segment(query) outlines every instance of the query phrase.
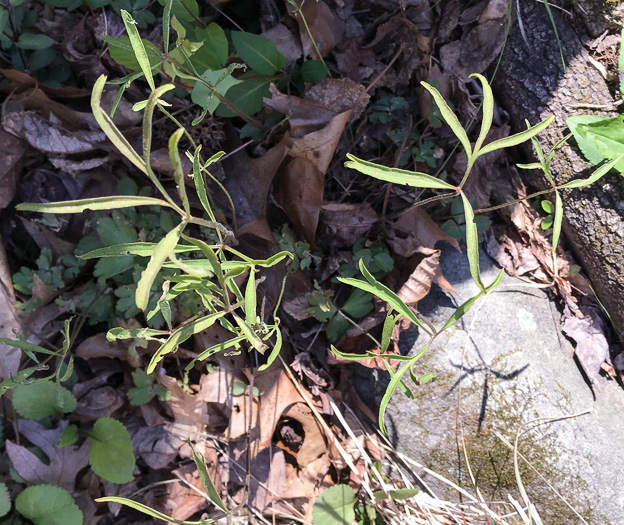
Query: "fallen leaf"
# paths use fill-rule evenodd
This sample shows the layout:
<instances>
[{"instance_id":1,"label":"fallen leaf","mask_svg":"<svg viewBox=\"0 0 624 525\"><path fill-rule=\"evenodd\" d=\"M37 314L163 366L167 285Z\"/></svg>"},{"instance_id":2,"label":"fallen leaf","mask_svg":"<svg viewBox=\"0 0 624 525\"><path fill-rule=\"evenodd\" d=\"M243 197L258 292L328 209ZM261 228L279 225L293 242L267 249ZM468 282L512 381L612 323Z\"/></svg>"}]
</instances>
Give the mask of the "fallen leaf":
<instances>
[{"instance_id":1,"label":"fallen leaf","mask_svg":"<svg viewBox=\"0 0 624 525\"><path fill-rule=\"evenodd\" d=\"M169 515L176 520L186 520L201 510L205 509L211 504L203 494L204 490L201 481L198 476L196 467L194 463L190 463L180 467L172 472L177 478L187 483L180 482L171 484L168 492L166 506Z\"/></svg>"},{"instance_id":2,"label":"fallen leaf","mask_svg":"<svg viewBox=\"0 0 624 525\"><path fill-rule=\"evenodd\" d=\"M17 181L22 167L22 157L27 150L27 146L26 142L3 130L0 130L0 142L2 145L2 151L0 151L0 210L4 209L13 200Z\"/></svg>"},{"instance_id":3,"label":"fallen leaf","mask_svg":"<svg viewBox=\"0 0 624 525\"><path fill-rule=\"evenodd\" d=\"M309 57L315 60L320 58L316 50L318 49L322 57L329 55L337 43L341 41L343 30L343 25L341 21L323 0L314 1L292 0L297 5L296 9L290 2L286 4L289 14L296 19L299 26L299 32L303 48L304 57Z\"/></svg>"},{"instance_id":4,"label":"fallen leaf","mask_svg":"<svg viewBox=\"0 0 624 525\"><path fill-rule=\"evenodd\" d=\"M408 306L416 307L419 301L429 293L433 281L438 282L442 288L453 293L456 293L454 289L441 273L439 261L441 251L430 248L421 247L419 251L423 256L407 280L399 290L398 295Z\"/></svg>"},{"instance_id":5,"label":"fallen leaf","mask_svg":"<svg viewBox=\"0 0 624 525\"><path fill-rule=\"evenodd\" d=\"M150 468L155 470L168 468L172 462L176 459L183 441L179 438L168 431L164 426L153 427L147 427L141 419L136 418L125 424L130 435L133 451L136 456L141 458Z\"/></svg>"},{"instance_id":6,"label":"fallen leaf","mask_svg":"<svg viewBox=\"0 0 624 525\"><path fill-rule=\"evenodd\" d=\"M304 437L302 445L296 454L296 459L299 466L303 468L315 460L323 454L327 452L327 445L324 432L316 417L310 408L305 403L296 403L285 410L282 415L283 418L291 418L299 422L303 430Z\"/></svg>"},{"instance_id":7,"label":"fallen leaf","mask_svg":"<svg viewBox=\"0 0 624 525\"><path fill-rule=\"evenodd\" d=\"M327 229L330 237L336 237L347 246L352 246L355 242L357 238L365 234L372 226L378 222L379 217L370 204L365 202L360 204L344 203L324 203L321 208L320 221Z\"/></svg>"},{"instance_id":8,"label":"fallen leaf","mask_svg":"<svg viewBox=\"0 0 624 525\"><path fill-rule=\"evenodd\" d=\"M20 419L19 424L20 433L31 443L39 448L45 453L49 460L48 464L43 463L39 458L25 447L6 441L6 449L12 464L21 477L31 484L50 484L57 485L73 493L78 472L89 464L89 444L86 440L80 447L68 446L60 448L56 444L62 431L68 426L68 422L61 422L57 429L47 429L35 421Z\"/></svg>"},{"instance_id":9,"label":"fallen leaf","mask_svg":"<svg viewBox=\"0 0 624 525\"><path fill-rule=\"evenodd\" d=\"M350 110L353 112L349 117L350 121L353 121L361 116L368 104L370 97L365 87L348 78L335 79L331 78L325 78L306 92L304 96L305 100L312 101L338 114Z\"/></svg>"},{"instance_id":10,"label":"fallen leaf","mask_svg":"<svg viewBox=\"0 0 624 525\"><path fill-rule=\"evenodd\" d=\"M334 153L339 140L351 112L347 111L334 117L322 130L310 133L300 138L292 138L289 154L290 158L281 169L275 181L275 199L284 209L291 220L298 234L299 238L313 245L323 199L323 188L324 177Z\"/></svg>"},{"instance_id":11,"label":"fallen leaf","mask_svg":"<svg viewBox=\"0 0 624 525\"><path fill-rule=\"evenodd\" d=\"M106 339L106 333L99 333L84 340L75 350L76 355L84 359L94 359L103 357L112 358L116 358L122 360L128 360L128 348L118 341L110 342Z\"/></svg>"},{"instance_id":12,"label":"fallen leaf","mask_svg":"<svg viewBox=\"0 0 624 525\"><path fill-rule=\"evenodd\" d=\"M109 417L125 403L125 395L118 389L107 384L109 376L116 372L113 367L110 371L93 379L77 383L73 389L73 393L78 400L78 405L73 414L82 416L86 418L92 419L104 417Z\"/></svg>"},{"instance_id":13,"label":"fallen leaf","mask_svg":"<svg viewBox=\"0 0 624 525\"><path fill-rule=\"evenodd\" d=\"M441 230L422 207L410 207L401 213L394 225L393 231L388 237L387 241L390 245L395 253L404 257L410 257L419 251L419 247L434 248L438 241L445 241L452 245L456 250L461 251L458 241Z\"/></svg>"},{"instance_id":14,"label":"fallen leaf","mask_svg":"<svg viewBox=\"0 0 624 525\"><path fill-rule=\"evenodd\" d=\"M567 308L564 311L563 332L576 342L576 348L575 353L587 376L592 383L596 384L600 376L599 372L603 363L609 360L609 344L605 336L605 328L604 323L601 318L592 307L582 314L576 315Z\"/></svg>"}]
</instances>

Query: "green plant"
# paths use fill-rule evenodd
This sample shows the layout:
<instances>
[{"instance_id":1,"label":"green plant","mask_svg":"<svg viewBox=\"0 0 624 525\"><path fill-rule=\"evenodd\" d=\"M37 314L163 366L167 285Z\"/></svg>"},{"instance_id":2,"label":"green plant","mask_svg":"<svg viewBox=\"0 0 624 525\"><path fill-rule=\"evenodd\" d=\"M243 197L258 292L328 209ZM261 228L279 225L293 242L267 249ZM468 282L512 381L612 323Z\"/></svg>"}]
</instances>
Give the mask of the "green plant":
<instances>
[{"instance_id":1,"label":"green plant","mask_svg":"<svg viewBox=\"0 0 624 525\"><path fill-rule=\"evenodd\" d=\"M379 424L382 431L386 432L384 418L386 407L396 388L400 387L409 396L414 396L403 378L407 372L415 384L419 385L431 379L430 374L416 375L415 365L433 343L439 334L451 327L474 305L475 301L495 288L501 281L504 269L491 284L485 285L481 278L479 264L478 231L473 207L463 188L477 159L490 152L514 146L531 139L535 147L539 163L521 166L543 169L552 189L525 197L525 199L551 192L555 193L555 217L553 221L553 254L556 249L561 227L562 206L560 189L582 187L597 181L624 158L624 153L601 166L588 179L574 180L560 186L555 185L550 170L550 161L554 152L563 142L556 144L546 157L534 136L552 123L553 116L523 132L483 145L492 122L493 110L493 94L484 76L474 74L482 84L484 96L481 129L473 145L455 115L435 88L427 83L422 84L432 96L443 118L457 137L467 156L467 166L460 183L456 186L425 173L389 168L361 160L349 154L346 166L381 180L398 184L403 184L422 189L445 190L447 193L423 200L420 205L446 198L460 196L465 220L465 234L470 272L479 292L460 306L439 329L415 313L392 291L377 280L360 259L359 268L365 280L339 277L339 281L377 296L390 306L384 326L380 344L381 354L367 353L363 355L345 354L332 346L332 350L341 358L355 361L375 357L384 359L391 378L380 405ZM399 356L387 353L393 326L402 316L415 324L429 336L428 342L413 356ZM395 371L389 362L393 360L404 363Z\"/></svg>"},{"instance_id":2,"label":"green plant","mask_svg":"<svg viewBox=\"0 0 624 525\"><path fill-rule=\"evenodd\" d=\"M274 233L274 237L278 245L281 250L290 252L293 256L292 260L289 264L289 270L294 272L300 269L308 269L313 264L320 264L321 258L315 255L310 251L310 244L300 241L295 241L292 231L288 225L284 225L280 233Z\"/></svg>"},{"instance_id":3,"label":"green plant","mask_svg":"<svg viewBox=\"0 0 624 525\"><path fill-rule=\"evenodd\" d=\"M596 166L606 160L610 160L624 153L624 114L611 118L595 115L582 115L567 117L567 124L579 148L587 160ZM621 34L618 67L620 81L619 86L620 97L624 101L624 46L622 42L624 38L624 28ZM614 167L624 176L624 161L620 160Z\"/></svg>"},{"instance_id":4,"label":"green plant","mask_svg":"<svg viewBox=\"0 0 624 525\"><path fill-rule=\"evenodd\" d=\"M443 223L441 227L443 231L452 237L458 239L463 239L466 235L466 221L461 198L457 197L452 199L450 212L452 217ZM474 220L477 229L479 242L483 241L483 232L487 230L492 224L491 220L486 215L475 215ZM476 201L470 195L468 199L472 207L476 207Z\"/></svg>"},{"instance_id":5,"label":"green plant","mask_svg":"<svg viewBox=\"0 0 624 525\"><path fill-rule=\"evenodd\" d=\"M155 374L147 374L143 369L137 369L131 373L135 387L131 388L127 394L131 404L136 406L149 403L154 397L158 397L161 401L165 401L171 399L171 393L166 388L159 384L155 383L156 379Z\"/></svg>"}]
</instances>

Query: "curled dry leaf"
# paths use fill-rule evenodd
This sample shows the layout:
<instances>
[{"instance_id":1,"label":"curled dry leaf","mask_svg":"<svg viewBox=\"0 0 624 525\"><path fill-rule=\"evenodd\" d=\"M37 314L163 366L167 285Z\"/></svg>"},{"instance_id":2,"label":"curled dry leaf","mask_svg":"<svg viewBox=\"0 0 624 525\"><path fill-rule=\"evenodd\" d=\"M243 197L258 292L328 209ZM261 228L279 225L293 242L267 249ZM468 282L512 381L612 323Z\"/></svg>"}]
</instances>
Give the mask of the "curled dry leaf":
<instances>
[{"instance_id":1,"label":"curled dry leaf","mask_svg":"<svg viewBox=\"0 0 624 525\"><path fill-rule=\"evenodd\" d=\"M78 405L74 413L89 419L94 418L109 417L125 403L125 394L118 389L107 384L110 375L114 374L116 371L113 366L112 369L103 374L90 380L78 383L74 386L73 393L78 400Z\"/></svg>"},{"instance_id":2,"label":"curled dry leaf","mask_svg":"<svg viewBox=\"0 0 624 525\"><path fill-rule=\"evenodd\" d=\"M442 274L439 261L440 257L440 250L422 247L418 250L422 256L416 267L407 280L399 290L398 295L408 306L416 307L419 301L429 293L432 282L436 282L445 290L452 293L456 293L453 287Z\"/></svg>"},{"instance_id":3,"label":"curled dry leaf","mask_svg":"<svg viewBox=\"0 0 624 525\"><path fill-rule=\"evenodd\" d=\"M324 433L316 417L308 406L303 403L296 403L285 410L282 415L283 418L291 418L299 423L303 430L303 442L300 449L296 452L296 458L298 466L303 468L322 455L328 450Z\"/></svg>"},{"instance_id":4,"label":"curled dry leaf","mask_svg":"<svg viewBox=\"0 0 624 525\"><path fill-rule=\"evenodd\" d=\"M349 78L334 79L332 78L326 78L312 87L304 96L305 99L316 103L335 112L336 114L351 110L350 121L359 118L368 105L370 98L364 86L355 82Z\"/></svg>"},{"instance_id":5,"label":"curled dry leaf","mask_svg":"<svg viewBox=\"0 0 624 525\"><path fill-rule=\"evenodd\" d=\"M175 459L178 454L183 442L181 439L171 434L168 429L163 426L153 427L148 427L139 419L137 418L126 424L130 437L134 454L142 459L151 468L156 470L168 468Z\"/></svg>"},{"instance_id":6,"label":"curled dry leaf","mask_svg":"<svg viewBox=\"0 0 624 525\"><path fill-rule=\"evenodd\" d=\"M6 441L6 449L12 464L21 477L25 479L29 484L50 484L57 485L73 493L78 472L89 464L89 444L86 440L80 447L70 446L57 448L56 444L62 432L67 426L68 422L61 422L57 429L47 429L35 421L20 419L19 424L20 433L32 444L38 447L45 453L49 460L48 464L41 461L38 457L25 447Z\"/></svg>"},{"instance_id":7,"label":"curled dry leaf","mask_svg":"<svg viewBox=\"0 0 624 525\"><path fill-rule=\"evenodd\" d=\"M393 230L388 237L388 242L395 254L405 257L410 257L419 252L419 247L434 248L438 241L445 241L452 245L456 250L461 251L458 241L441 230L422 207L411 207L402 212L394 225Z\"/></svg>"}]
</instances>

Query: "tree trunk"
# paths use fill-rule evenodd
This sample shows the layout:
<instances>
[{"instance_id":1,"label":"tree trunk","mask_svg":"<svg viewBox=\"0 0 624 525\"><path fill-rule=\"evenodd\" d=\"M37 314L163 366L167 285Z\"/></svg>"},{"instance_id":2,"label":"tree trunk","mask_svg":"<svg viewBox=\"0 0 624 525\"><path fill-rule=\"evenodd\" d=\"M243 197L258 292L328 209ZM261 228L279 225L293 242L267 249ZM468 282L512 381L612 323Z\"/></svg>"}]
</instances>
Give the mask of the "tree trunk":
<instances>
[{"instance_id":1,"label":"tree trunk","mask_svg":"<svg viewBox=\"0 0 624 525\"><path fill-rule=\"evenodd\" d=\"M548 15L543 3L524 0L520 4L521 25L516 23L510 33L501 65L493 84L499 99L509 112L516 131L526 129L525 118L533 125L550 115L555 115L555 122L538 137L546 152L567 133L566 119L569 115L587 113L580 105L612 105L613 100L602 77L589 63L587 52L568 20L552 9L566 65L564 73L559 47ZM591 279L599 299L609 312L620 339L624 338L624 178L612 172L591 187L564 191L564 232ZM560 185L573 178L586 177L595 169L578 154L575 146L565 145L555 155L552 166L555 181ZM546 180L539 184L546 189ZM520 28L524 29L525 41Z\"/></svg>"}]
</instances>

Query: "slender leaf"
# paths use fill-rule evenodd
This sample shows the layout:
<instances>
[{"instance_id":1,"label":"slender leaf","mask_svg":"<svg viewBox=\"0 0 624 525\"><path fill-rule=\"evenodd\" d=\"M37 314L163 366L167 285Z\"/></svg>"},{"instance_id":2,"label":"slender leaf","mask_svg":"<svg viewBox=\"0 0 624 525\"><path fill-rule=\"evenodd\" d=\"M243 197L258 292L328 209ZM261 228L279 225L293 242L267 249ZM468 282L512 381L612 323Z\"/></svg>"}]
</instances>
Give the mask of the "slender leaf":
<instances>
[{"instance_id":1,"label":"slender leaf","mask_svg":"<svg viewBox=\"0 0 624 525\"><path fill-rule=\"evenodd\" d=\"M381 345L380 349L383 354L388 349L390 342L393 330L396 323L399 320L400 316L394 316L392 308L388 313L383 325Z\"/></svg>"},{"instance_id":2,"label":"slender leaf","mask_svg":"<svg viewBox=\"0 0 624 525\"><path fill-rule=\"evenodd\" d=\"M276 342L272 350L267 359L266 363L258 367L258 371L261 372L269 368L275 360L279 354L281 350L283 344L283 340L281 331L279 327L280 326L276 326L275 332L276 336Z\"/></svg>"},{"instance_id":3,"label":"slender leaf","mask_svg":"<svg viewBox=\"0 0 624 525\"><path fill-rule=\"evenodd\" d=\"M202 485L207 495L213 503L227 513L228 509L222 500L211 479L208 471L204 457L196 452L189 440L193 455L193 459L196 465Z\"/></svg>"},{"instance_id":4,"label":"slender leaf","mask_svg":"<svg viewBox=\"0 0 624 525\"><path fill-rule=\"evenodd\" d=\"M504 269L501 269L495 280L485 289L485 293L481 291L475 296L466 301L455 310L447 320L444 325L439 331L438 333L443 332L454 324L469 311L477 299L481 297L495 288L500 284L505 273Z\"/></svg>"},{"instance_id":5,"label":"slender leaf","mask_svg":"<svg viewBox=\"0 0 624 525\"><path fill-rule=\"evenodd\" d=\"M557 28L550 5L548 0L543 0L543 3L546 9L552 26L554 31L555 36L559 49L562 63L564 76L566 73L566 66L564 57L562 44L559 36Z\"/></svg>"},{"instance_id":6,"label":"slender leaf","mask_svg":"<svg viewBox=\"0 0 624 525\"><path fill-rule=\"evenodd\" d=\"M482 85L483 91L482 116L482 121L480 133L474 147L475 156L481 147L491 127L494 108L492 89L486 79L482 75L474 73L469 77L476 77Z\"/></svg>"},{"instance_id":7,"label":"slender leaf","mask_svg":"<svg viewBox=\"0 0 624 525\"><path fill-rule=\"evenodd\" d=\"M144 257L151 257L157 247L157 243L143 242L129 243L110 246L93 250L85 254L78 256L78 258L83 259L114 257L133 255ZM200 250L195 246L176 245L173 250L174 253L183 253L196 251Z\"/></svg>"},{"instance_id":8,"label":"slender leaf","mask_svg":"<svg viewBox=\"0 0 624 525\"><path fill-rule=\"evenodd\" d=\"M540 123L524 131L490 143L485 146L479 151L478 156L500 149L515 146L524 142L525 142L542 131L551 124L554 119L552 115Z\"/></svg>"},{"instance_id":9,"label":"slender leaf","mask_svg":"<svg viewBox=\"0 0 624 525\"><path fill-rule=\"evenodd\" d=\"M470 268L470 272L474 281L481 291L485 292L485 287L481 279L479 265L479 249L477 225L474 220L474 213L471 204L466 196L462 191L461 195L464 207L465 217L466 220L465 225L466 232L467 254Z\"/></svg>"},{"instance_id":10,"label":"slender leaf","mask_svg":"<svg viewBox=\"0 0 624 525\"><path fill-rule=\"evenodd\" d=\"M561 231L563 215L563 206L561 197L559 191L555 191L555 210L553 222L553 230L552 247L554 253L556 250Z\"/></svg>"},{"instance_id":11,"label":"slender leaf","mask_svg":"<svg viewBox=\"0 0 624 525\"><path fill-rule=\"evenodd\" d=\"M241 335L233 338L225 342L219 343L210 347L206 349L202 352L189 363L186 367L185 371L190 371L195 365L197 361L203 361L209 358L213 354L222 352L230 348L238 346L240 343L246 339L245 336Z\"/></svg>"},{"instance_id":12,"label":"slender leaf","mask_svg":"<svg viewBox=\"0 0 624 525\"><path fill-rule=\"evenodd\" d=\"M157 245L155 250L142 274L137 286L135 298L136 304L140 310L145 311L148 303L150 290L154 281L164 262L172 251L174 250L183 231L187 223L182 221L177 227L169 232Z\"/></svg>"},{"instance_id":13,"label":"slender leaf","mask_svg":"<svg viewBox=\"0 0 624 525\"><path fill-rule=\"evenodd\" d=\"M156 352L152 358L146 370L148 374L153 373L156 367L164 356L175 351L179 345L188 340L191 336L204 330L213 325L215 321L224 316L228 312L220 311L191 321L176 328L169 338Z\"/></svg>"},{"instance_id":14,"label":"slender leaf","mask_svg":"<svg viewBox=\"0 0 624 525\"><path fill-rule=\"evenodd\" d=\"M256 271L255 268L250 268L245 294L245 309L246 323L251 326L255 325L257 321L257 298L255 276Z\"/></svg>"},{"instance_id":15,"label":"slender leaf","mask_svg":"<svg viewBox=\"0 0 624 525\"><path fill-rule=\"evenodd\" d=\"M342 352L332 345L330 347L333 353L340 358L345 360L352 361L360 361L373 358L382 358L399 361L407 361L411 360L411 356L405 356L401 355L384 353L378 354L374 352L370 351L363 354L356 354L344 353Z\"/></svg>"},{"instance_id":16,"label":"slender leaf","mask_svg":"<svg viewBox=\"0 0 624 525\"><path fill-rule=\"evenodd\" d=\"M418 326L425 329L421 322L411 309L392 291L384 285L380 283L369 273L364 264L363 260L360 259L359 264L360 269L368 282L352 278L346 278L338 277L337 279L341 282L371 293L376 296L387 302L392 308Z\"/></svg>"},{"instance_id":17,"label":"slender leaf","mask_svg":"<svg viewBox=\"0 0 624 525\"><path fill-rule=\"evenodd\" d=\"M465 131L461 125L457 117L448 105L442 96L436 88L425 82L421 82L421 85L430 92L443 118L457 137L464 148L468 157L471 158L472 152L470 141Z\"/></svg>"},{"instance_id":18,"label":"slender leaf","mask_svg":"<svg viewBox=\"0 0 624 525\"><path fill-rule=\"evenodd\" d=\"M621 32L620 44L620 48L618 62L618 70L620 73L620 82L619 89L622 99L624 99L624 45L621 44L624 42L624 27Z\"/></svg>"},{"instance_id":19,"label":"slender leaf","mask_svg":"<svg viewBox=\"0 0 624 525\"><path fill-rule=\"evenodd\" d=\"M169 52L170 30L171 12L173 0L165 0L165 3L163 13L163 32L164 52L167 53Z\"/></svg>"},{"instance_id":20,"label":"slender leaf","mask_svg":"<svg viewBox=\"0 0 624 525\"><path fill-rule=\"evenodd\" d=\"M351 154L346 154L350 161L345 163L346 167L354 169L360 172L378 179L397 184L403 184L419 188L427 188L456 190L457 188L443 181L425 173L415 172L394 168L390 168L362 160Z\"/></svg>"},{"instance_id":21,"label":"slender leaf","mask_svg":"<svg viewBox=\"0 0 624 525\"><path fill-rule=\"evenodd\" d=\"M191 216L189 200L187 196L184 178L184 172L178 148L179 142L185 131L183 128L179 128L176 132L171 135L169 142L169 154L172 166L174 169L174 177L179 196L187 216Z\"/></svg>"},{"instance_id":22,"label":"slender leaf","mask_svg":"<svg viewBox=\"0 0 624 525\"><path fill-rule=\"evenodd\" d=\"M558 187L558 189L573 188L577 188L586 186L592 184L598 180L611 170L619 162L624 158L624 152L601 166L595 171L586 179L579 179L568 182Z\"/></svg>"},{"instance_id":23,"label":"slender leaf","mask_svg":"<svg viewBox=\"0 0 624 525\"><path fill-rule=\"evenodd\" d=\"M192 521L178 520L168 516L144 504L122 497L110 496L112 497L104 497L94 500L97 502L112 502L127 506L154 518L156 518L166 522L174 523L180 525L207 525L223 518L225 516L221 516L201 521Z\"/></svg>"},{"instance_id":24,"label":"slender leaf","mask_svg":"<svg viewBox=\"0 0 624 525\"><path fill-rule=\"evenodd\" d=\"M89 199L84 199L72 201L65 201L50 203L25 203L19 204L16 208L21 211L31 211L47 213L80 213L89 210L108 210L140 206L154 205L171 207L169 203L160 199L140 196L115 196L111 197L101 197Z\"/></svg>"},{"instance_id":25,"label":"slender leaf","mask_svg":"<svg viewBox=\"0 0 624 525\"><path fill-rule=\"evenodd\" d=\"M147 169L145 162L137 152L132 147L127 140L113 122L111 118L105 113L100 106L101 99L103 91L107 78L105 75L101 75L96 82L93 88L91 99L91 105L92 111L96 120L106 135L122 154L127 159L144 173L147 174Z\"/></svg>"},{"instance_id":26,"label":"slender leaf","mask_svg":"<svg viewBox=\"0 0 624 525\"><path fill-rule=\"evenodd\" d=\"M144 75L148 84L153 91L156 89L151 69L151 65L144 45L136 27L136 23L128 11L121 9L121 15L129 37L136 58Z\"/></svg>"},{"instance_id":27,"label":"slender leaf","mask_svg":"<svg viewBox=\"0 0 624 525\"><path fill-rule=\"evenodd\" d=\"M214 221L216 220L208 199L203 177L200 166L200 155L202 146L200 144L197 148L193 157L193 178L197 194L202 206L210 218Z\"/></svg>"}]
</instances>

